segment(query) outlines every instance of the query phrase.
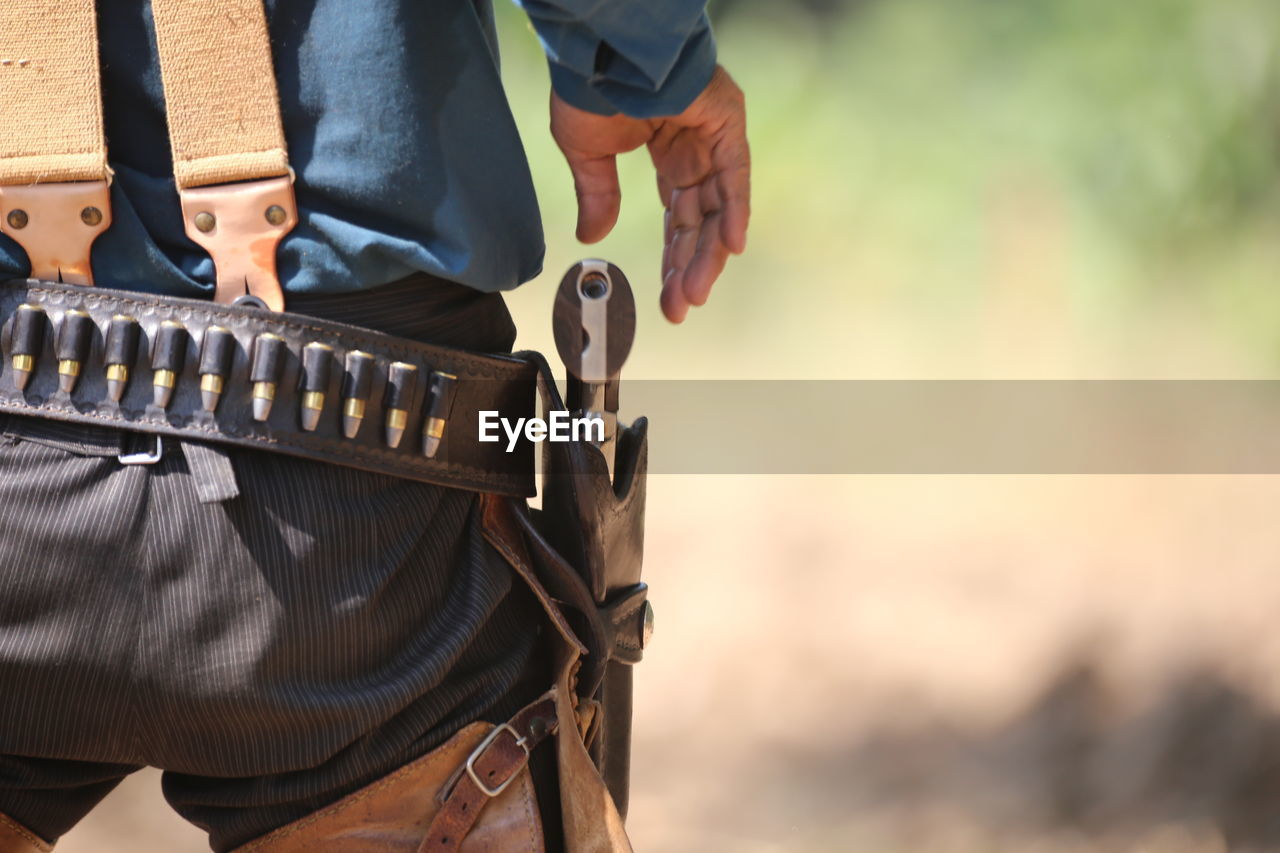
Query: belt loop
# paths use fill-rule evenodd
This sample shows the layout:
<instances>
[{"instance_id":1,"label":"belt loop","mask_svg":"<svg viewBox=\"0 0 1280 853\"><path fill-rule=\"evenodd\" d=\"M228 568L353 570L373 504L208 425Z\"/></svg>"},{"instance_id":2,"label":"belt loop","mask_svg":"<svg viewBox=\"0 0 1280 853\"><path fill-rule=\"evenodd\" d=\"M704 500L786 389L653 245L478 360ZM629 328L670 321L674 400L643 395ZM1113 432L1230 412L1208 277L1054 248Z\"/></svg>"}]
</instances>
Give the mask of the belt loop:
<instances>
[{"instance_id":1,"label":"belt loop","mask_svg":"<svg viewBox=\"0 0 1280 853\"><path fill-rule=\"evenodd\" d=\"M203 504L217 503L233 499L240 494L235 472L229 455L224 448L202 443L179 441L181 447L194 483L198 500Z\"/></svg>"}]
</instances>

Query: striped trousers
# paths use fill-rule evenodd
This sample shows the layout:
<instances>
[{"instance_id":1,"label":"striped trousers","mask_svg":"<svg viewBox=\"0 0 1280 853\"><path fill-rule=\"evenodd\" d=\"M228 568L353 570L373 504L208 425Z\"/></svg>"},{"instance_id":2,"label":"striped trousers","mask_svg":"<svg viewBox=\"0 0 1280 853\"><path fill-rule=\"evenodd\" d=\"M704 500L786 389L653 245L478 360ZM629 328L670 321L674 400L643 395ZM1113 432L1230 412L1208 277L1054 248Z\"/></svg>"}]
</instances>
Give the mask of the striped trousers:
<instances>
[{"instance_id":1,"label":"striped trousers","mask_svg":"<svg viewBox=\"0 0 1280 853\"><path fill-rule=\"evenodd\" d=\"M154 444L154 438L10 416L0 423L0 810L49 841L67 831L124 776L145 765L163 768L163 793L178 813L209 831L212 848L225 851L332 802L427 752L472 720L502 721L547 686L538 663L538 606L480 534L475 494L263 452L168 443L154 465L123 464L118 456ZM493 351L508 351L515 333L500 298L434 280L418 279L352 297L295 298L289 309L436 343Z\"/></svg>"}]
</instances>

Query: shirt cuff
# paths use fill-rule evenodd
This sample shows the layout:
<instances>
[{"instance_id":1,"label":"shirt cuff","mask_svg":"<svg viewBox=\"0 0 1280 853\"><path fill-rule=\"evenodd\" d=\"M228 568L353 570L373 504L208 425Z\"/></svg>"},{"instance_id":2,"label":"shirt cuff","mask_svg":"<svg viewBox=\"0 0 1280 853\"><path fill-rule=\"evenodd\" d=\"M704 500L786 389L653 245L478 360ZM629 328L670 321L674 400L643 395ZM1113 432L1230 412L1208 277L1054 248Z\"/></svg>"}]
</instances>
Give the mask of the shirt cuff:
<instances>
[{"instance_id":1,"label":"shirt cuff","mask_svg":"<svg viewBox=\"0 0 1280 853\"><path fill-rule=\"evenodd\" d=\"M602 115L624 114L636 118L649 118L676 115L684 111L710 83L716 67L716 45L709 25L705 22L688 41L670 72L658 87L631 85L621 80L636 80L640 75L629 73L634 67L605 44L601 44L594 74L588 79L567 67L552 61L550 67L552 86L561 99L578 109Z\"/></svg>"}]
</instances>

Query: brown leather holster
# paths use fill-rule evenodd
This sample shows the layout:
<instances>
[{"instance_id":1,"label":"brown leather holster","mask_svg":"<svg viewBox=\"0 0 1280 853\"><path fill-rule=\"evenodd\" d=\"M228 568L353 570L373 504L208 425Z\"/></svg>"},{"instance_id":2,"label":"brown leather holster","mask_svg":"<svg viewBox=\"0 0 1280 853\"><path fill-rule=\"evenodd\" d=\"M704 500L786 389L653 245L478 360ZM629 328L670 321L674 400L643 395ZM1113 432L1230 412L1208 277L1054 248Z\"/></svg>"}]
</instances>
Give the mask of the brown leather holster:
<instances>
[{"instance_id":1,"label":"brown leather holster","mask_svg":"<svg viewBox=\"0 0 1280 853\"><path fill-rule=\"evenodd\" d=\"M521 520L538 573L554 595L569 608L585 648L576 682L576 695L600 708L587 745L621 815L625 816L628 803L632 701L632 666L640 660L652 629L652 612L641 575L647 467L647 419L639 418L629 426L619 425L612 480L603 454L588 441L544 442L542 508ZM534 352L524 355L539 368L539 392L548 411L566 410L546 362Z\"/></svg>"},{"instance_id":2,"label":"brown leather holster","mask_svg":"<svg viewBox=\"0 0 1280 853\"><path fill-rule=\"evenodd\" d=\"M640 581L647 460L647 423L642 417L630 426L619 428L612 481L603 454L588 441L545 442L541 510L530 510L522 500L489 495L484 498L484 533L539 598L552 626L556 680L552 693L557 706L557 762L566 851L631 851L623 826L628 798L632 696L631 666L639 661L653 625L645 585ZM538 368L540 393L548 413L567 410L546 362L538 353L521 353Z\"/></svg>"}]
</instances>

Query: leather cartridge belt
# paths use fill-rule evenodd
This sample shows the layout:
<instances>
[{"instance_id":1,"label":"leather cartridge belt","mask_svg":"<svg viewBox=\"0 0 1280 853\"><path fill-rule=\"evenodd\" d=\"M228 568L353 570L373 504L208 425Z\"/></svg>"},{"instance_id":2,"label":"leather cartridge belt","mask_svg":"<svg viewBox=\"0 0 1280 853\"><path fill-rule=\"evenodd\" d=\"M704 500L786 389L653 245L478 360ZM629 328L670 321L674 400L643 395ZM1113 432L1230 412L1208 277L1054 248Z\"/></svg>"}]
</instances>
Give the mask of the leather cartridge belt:
<instances>
[{"instance_id":1,"label":"leather cartridge belt","mask_svg":"<svg viewBox=\"0 0 1280 853\"><path fill-rule=\"evenodd\" d=\"M0 282L0 348L4 355L0 381L0 411L278 452L452 487L515 496L534 495L533 445L523 440L509 453L506 442L478 442L479 411L496 410L505 418L531 417L536 411L536 366L517 357L485 355L429 345L331 321L246 306L28 280Z\"/></svg>"}]
</instances>

